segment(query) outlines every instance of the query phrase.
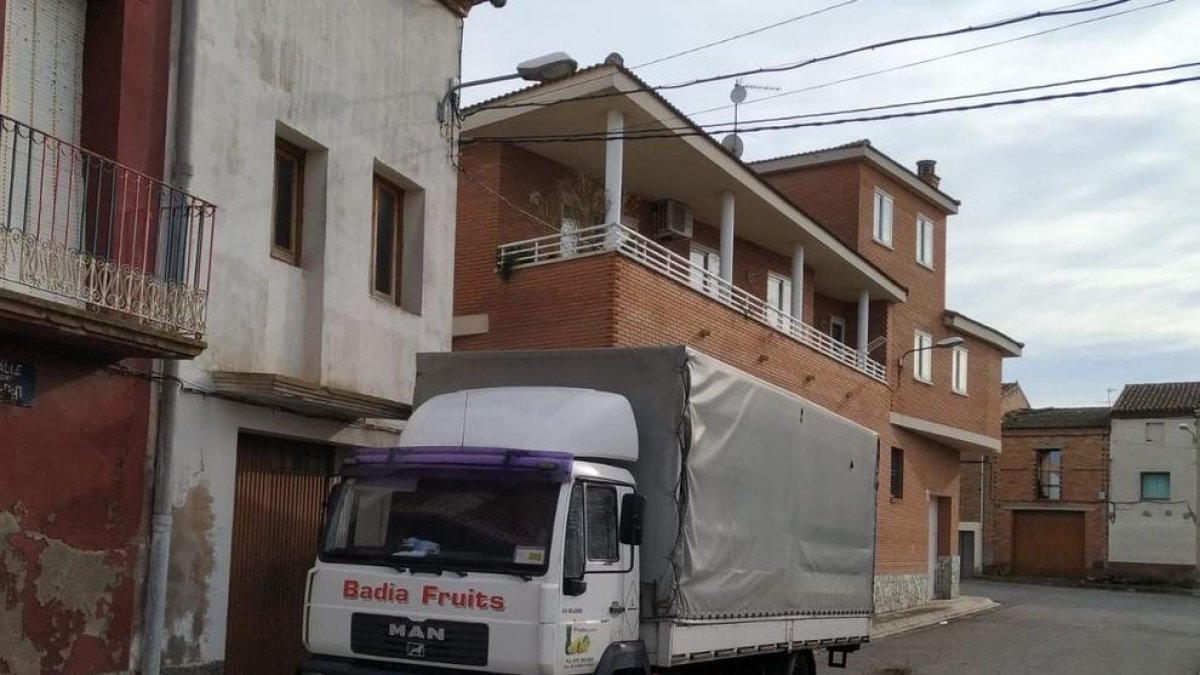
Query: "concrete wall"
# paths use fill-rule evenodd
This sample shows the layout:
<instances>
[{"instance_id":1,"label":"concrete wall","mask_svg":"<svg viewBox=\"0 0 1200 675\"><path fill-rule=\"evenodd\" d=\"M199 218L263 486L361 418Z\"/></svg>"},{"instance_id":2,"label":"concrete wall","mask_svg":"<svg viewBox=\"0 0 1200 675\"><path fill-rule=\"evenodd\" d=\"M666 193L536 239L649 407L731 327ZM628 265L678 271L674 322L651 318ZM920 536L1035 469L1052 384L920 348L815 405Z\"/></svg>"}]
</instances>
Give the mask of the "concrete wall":
<instances>
[{"instance_id":1,"label":"concrete wall","mask_svg":"<svg viewBox=\"0 0 1200 675\"><path fill-rule=\"evenodd\" d=\"M1193 423L1193 418L1154 418L1150 419L1114 419L1112 423L1111 446L1111 494L1115 516L1109 527L1109 559L1116 569L1153 576L1172 573L1172 567L1184 566L1189 569L1196 564L1196 526L1190 513L1197 510L1196 469L1196 451L1188 434L1178 429L1180 423ZM1140 472L1171 472L1171 498L1164 502L1141 501ZM1158 442L1146 441L1147 422L1163 423L1164 439ZM1145 565L1142 570L1124 564Z\"/></svg>"},{"instance_id":2,"label":"concrete wall","mask_svg":"<svg viewBox=\"0 0 1200 675\"><path fill-rule=\"evenodd\" d=\"M210 371L269 372L401 402L411 402L416 352L450 349L456 170L434 114L450 78L457 75L462 21L436 0L206 0L200 4L191 191L219 205L206 352L182 368L181 377L201 393L211 387ZM195 392L183 393L178 414L173 489L175 507L167 613L169 628L166 661L172 670L224 660L238 432L247 431L338 444L393 445L397 434L238 403ZM405 297L402 307L371 295L373 177L376 173L405 189ZM271 257L272 200L275 140L278 136L307 150L301 258L297 266Z\"/></svg>"}]
</instances>

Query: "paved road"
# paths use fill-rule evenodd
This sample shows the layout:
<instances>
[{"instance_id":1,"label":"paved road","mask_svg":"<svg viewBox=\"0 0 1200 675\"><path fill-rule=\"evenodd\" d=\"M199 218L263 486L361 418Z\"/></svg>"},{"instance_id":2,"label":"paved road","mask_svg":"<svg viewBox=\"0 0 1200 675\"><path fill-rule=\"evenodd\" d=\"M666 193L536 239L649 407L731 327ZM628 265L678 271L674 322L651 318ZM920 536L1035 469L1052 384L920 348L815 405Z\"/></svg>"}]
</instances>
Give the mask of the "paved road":
<instances>
[{"instance_id":1,"label":"paved road","mask_svg":"<svg viewBox=\"0 0 1200 675\"><path fill-rule=\"evenodd\" d=\"M820 667L822 674L876 675L1197 675L1200 670L1200 597L981 582L963 584L963 594L987 596L1003 605L998 609L964 619L883 639L850 656L850 668L843 672Z\"/></svg>"}]
</instances>

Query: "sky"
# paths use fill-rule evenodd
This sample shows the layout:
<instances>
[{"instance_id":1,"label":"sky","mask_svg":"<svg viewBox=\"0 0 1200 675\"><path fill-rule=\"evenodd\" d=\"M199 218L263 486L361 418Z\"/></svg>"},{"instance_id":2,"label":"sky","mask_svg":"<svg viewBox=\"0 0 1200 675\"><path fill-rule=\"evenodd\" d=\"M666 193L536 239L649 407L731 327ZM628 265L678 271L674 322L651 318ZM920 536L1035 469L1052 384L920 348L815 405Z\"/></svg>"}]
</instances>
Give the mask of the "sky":
<instances>
[{"instance_id":1,"label":"sky","mask_svg":"<svg viewBox=\"0 0 1200 675\"><path fill-rule=\"evenodd\" d=\"M947 305L1026 343L1023 357L1005 361L1004 380L1018 380L1035 407L1106 405L1126 383L1200 379L1200 175L1200 81L1170 87L980 111L744 135L748 161L826 147L864 138L908 167L925 158L937 159L943 190L962 201L961 213L950 220L947 244ZM1068 0L630 0L510 0L502 10L481 4L467 19L463 59L464 81L508 73L523 59L564 50L586 67L617 51L632 66L833 5L836 9L729 43L634 71L653 85L804 60L894 38L953 29L1063 6ZM880 49L790 71L748 77L746 84L781 90L752 90L741 119L829 111L1046 83L1200 61L1200 0L1133 0L1123 5L1087 14L1040 19L998 29ZM885 74L757 102L759 98L942 55L1130 9L1130 13ZM729 104L731 80L664 92L669 100L688 114ZM1182 70L1064 88L1085 89L1200 75L1200 66ZM464 91L466 103L504 92L512 83ZM732 122L732 109L695 116L700 123Z\"/></svg>"}]
</instances>

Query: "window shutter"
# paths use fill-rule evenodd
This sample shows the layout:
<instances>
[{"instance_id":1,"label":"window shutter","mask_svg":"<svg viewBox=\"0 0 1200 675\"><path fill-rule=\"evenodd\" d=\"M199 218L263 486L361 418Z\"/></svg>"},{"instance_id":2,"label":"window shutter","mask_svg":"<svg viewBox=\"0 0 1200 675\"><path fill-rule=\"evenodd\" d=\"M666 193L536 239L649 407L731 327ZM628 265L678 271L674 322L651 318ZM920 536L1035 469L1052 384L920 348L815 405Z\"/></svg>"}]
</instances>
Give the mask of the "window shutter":
<instances>
[{"instance_id":1,"label":"window shutter","mask_svg":"<svg viewBox=\"0 0 1200 675\"><path fill-rule=\"evenodd\" d=\"M82 69L86 2L82 0L8 0L6 5L3 74L3 94L0 100L0 112L73 144L78 144L80 137L82 97Z\"/></svg>"}]
</instances>

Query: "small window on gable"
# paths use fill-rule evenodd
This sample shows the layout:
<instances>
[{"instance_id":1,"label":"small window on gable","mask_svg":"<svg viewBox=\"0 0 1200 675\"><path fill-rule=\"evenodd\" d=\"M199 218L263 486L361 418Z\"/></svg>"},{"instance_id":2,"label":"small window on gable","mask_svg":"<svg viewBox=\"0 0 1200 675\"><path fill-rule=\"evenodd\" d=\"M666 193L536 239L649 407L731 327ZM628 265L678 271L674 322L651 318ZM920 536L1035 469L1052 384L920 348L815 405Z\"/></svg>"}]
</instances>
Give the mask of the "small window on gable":
<instances>
[{"instance_id":1,"label":"small window on gable","mask_svg":"<svg viewBox=\"0 0 1200 675\"><path fill-rule=\"evenodd\" d=\"M876 241L889 247L892 247L893 221L893 212L894 206L892 197L884 192L877 190L874 194L874 217L873 236Z\"/></svg>"},{"instance_id":2,"label":"small window on gable","mask_svg":"<svg viewBox=\"0 0 1200 675\"><path fill-rule=\"evenodd\" d=\"M966 395L967 391L968 360L969 352L964 347L956 347L952 349L952 389L955 393Z\"/></svg>"},{"instance_id":3,"label":"small window on gable","mask_svg":"<svg viewBox=\"0 0 1200 675\"><path fill-rule=\"evenodd\" d=\"M1165 426L1163 422L1147 422L1145 425L1145 439L1147 442L1160 443L1164 442L1165 436Z\"/></svg>"},{"instance_id":4,"label":"small window on gable","mask_svg":"<svg viewBox=\"0 0 1200 675\"><path fill-rule=\"evenodd\" d=\"M933 338L930 334L920 331L915 332L913 351L914 362L913 377L921 382L932 383L932 366Z\"/></svg>"},{"instance_id":5,"label":"small window on gable","mask_svg":"<svg viewBox=\"0 0 1200 675\"><path fill-rule=\"evenodd\" d=\"M296 265L300 265L301 255L302 217L306 151L286 141L276 137L273 195L272 245L271 250L273 257Z\"/></svg>"},{"instance_id":6,"label":"small window on gable","mask_svg":"<svg viewBox=\"0 0 1200 675\"><path fill-rule=\"evenodd\" d=\"M932 221L922 216L918 216L917 221L916 244L916 258L917 262L926 267L932 268L934 264L934 225Z\"/></svg>"},{"instance_id":7,"label":"small window on gable","mask_svg":"<svg viewBox=\"0 0 1200 675\"><path fill-rule=\"evenodd\" d=\"M1061 449L1043 449L1037 451L1037 498L1044 500L1060 500L1062 487L1061 456Z\"/></svg>"}]
</instances>

